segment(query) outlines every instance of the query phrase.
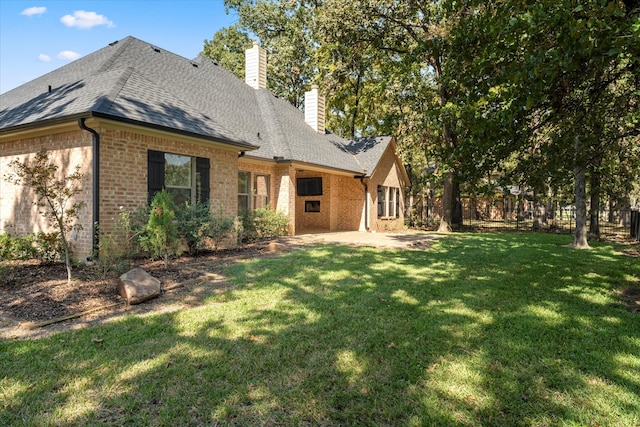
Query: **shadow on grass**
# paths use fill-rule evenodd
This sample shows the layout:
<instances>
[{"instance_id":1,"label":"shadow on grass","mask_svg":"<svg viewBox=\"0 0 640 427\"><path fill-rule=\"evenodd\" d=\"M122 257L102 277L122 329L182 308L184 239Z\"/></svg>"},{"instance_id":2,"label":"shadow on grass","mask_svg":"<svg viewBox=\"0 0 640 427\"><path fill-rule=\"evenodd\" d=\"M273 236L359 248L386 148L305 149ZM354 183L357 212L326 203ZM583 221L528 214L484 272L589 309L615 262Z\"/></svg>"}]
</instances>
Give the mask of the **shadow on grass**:
<instances>
[{"instance_id":1,"label":"shadow on grass","mask_svg":"<svg viewBox=\"0 0 640 427\"><path fill-rule=\"evenodd\" d=\"M2 424L48 425L101 424L242 425L602 425L632 426L640 422L640 317L626 312L614 298L614 290L640 274L640 268L603 245L591 251L577 251L564 246L562 237L483 234L458 236L439 241L430 251L384 251L320 245L275 258L256 260L231 266L226 273L238 289L211 299L209 304L183 312L131 318L99 328L57 335L45 340L0 343Z\"/></svg>"}]
</instances>

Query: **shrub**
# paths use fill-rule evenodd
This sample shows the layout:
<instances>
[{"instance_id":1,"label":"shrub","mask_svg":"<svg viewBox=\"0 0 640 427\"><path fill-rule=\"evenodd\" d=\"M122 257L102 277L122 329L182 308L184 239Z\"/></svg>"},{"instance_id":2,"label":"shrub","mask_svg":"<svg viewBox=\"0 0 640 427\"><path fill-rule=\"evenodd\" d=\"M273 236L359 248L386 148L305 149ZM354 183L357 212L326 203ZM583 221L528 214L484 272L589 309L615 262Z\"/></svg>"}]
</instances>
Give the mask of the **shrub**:
<instances>
[{"instance_id":1,"label":"shrub","mask_svg":"<svg viewBox=\"0 0 640 427\"><path fill-rule=\"evenodd\" d=\"M213 240L213 249L215 250L222 239L229 236L235 227L235 220L232 218L225 218L221 213L218 215L211 215L211 222L210 226L208 230L208 237Z\"/></svg>"},{"instance_id":2,"label":"shrub","mask_svg":"<svg viewBox=\"0 0 640 427\"><path fill-rule=\"evenodd\" d=\"M177 211L177 226L179 235L184 238L189 248L189 252L194 254L206 248L205 239L210 222L210 211L209 203L197 203L193 204L187 204Z\"/></svg>"},{"instance_id":3,"label":"shrub","mask_svg":"<svg viewBox=\"0 0 640 427\"><path fill-rule=\"evenodd\" d=\"M22 260L34 258L36 257L36 249L34 246L34 235L22 236L13 236L9 234L0 234L0 260Z\"/></svg>"},{"instance_id":4,"label":"shrub","mask_svg":"<svg viewBox=\"0 0 640 427\"><path fill-rule=\"evenodd\" d=\"M133 211L130 211L120 206L117 219L115 219L113 230L107 233L103 232L100 233L97 266L103 279L108 277L112 273L119 275L127 271L131 265L131 259L139 255L142 251L140 239L144 234L144 230L149 217L149 206L142 206Z\"/></svg>"},{"instance_id":5,"label":"shrub","mask_svg":"<svg viewBox=\"0 0 640 427\"><path fill-rule=\"evenodd\" d=\"M234 220L230 218L225 218L222 214L214 215L210 212L210 207L209 203L198 203L194 204L189 204L177 212L177 221L178 231L181 237L184 237L189 248L190 253L195 254L202 250L211 248L215 250L220 241L232 231L234 226Z\"/></svg>"},{"instance_id":6,"label":"shrub","mask_svg":"<svg viewBox=\"0 0 640 427\"><path fill-rule=\"evenodd\" d=\"M163 258L165 263L165 268L168 268L169 262L169 257L173 255L180 255L182 252L179 245L179 238L176 224L174 223L175 215L175 206L170 195L166 190L162 190L155 195L151 204L149 216L144 230L144 234L141 238L141 246L149 253L152 258Z\"/></svg>"},{"instance_id":7,"label":"shrub","mask_svg":"<svg viewBox=\"0 0 640 427\"><path fill-rule=\"evenodd\" d=\"M267 208L260 208L250 212L242 218L242 228L239 234L240 239L248 242L283 236L288 234L289 226L289 219L287 215L281 212L272 210Z\"/></svg>"},{"instance_id":8,"label":"shrub","mask_svg":"<svg viewBox=\"0 0 640 427\"><path fill-rule=\"evenodd\" d=\"M44 233L46 232L38 232L35 236L34 242L36 258L45 263L52 263L59 262L66 258L65 255L65 248L58 232ZM67 267L70 267L71 248L67 246L68 262Z\"/></svg>"}]
</instances>

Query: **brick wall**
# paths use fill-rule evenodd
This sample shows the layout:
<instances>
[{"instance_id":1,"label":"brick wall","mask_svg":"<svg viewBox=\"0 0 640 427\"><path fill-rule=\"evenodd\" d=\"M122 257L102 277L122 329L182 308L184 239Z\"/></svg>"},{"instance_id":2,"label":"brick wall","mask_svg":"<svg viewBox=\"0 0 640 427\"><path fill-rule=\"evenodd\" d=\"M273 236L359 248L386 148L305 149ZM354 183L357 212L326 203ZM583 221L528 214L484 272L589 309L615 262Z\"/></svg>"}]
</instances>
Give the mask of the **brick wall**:
<instances>
[{"instance_id":1,"label":"brick wall","mask_svg":"<svg viewBox=\"0 0 640 427\"><path fill-rule=\"evenodd\" d=\"M115 127L110 122L93 122L87 124L99 132L100 140L100 232L111 232L121 208L132 211L147 203L147 149L184 155L209 158L211 163L210 178L210 194L212 211L231 218L237 216L237 152L225 150L197 140L173 138L165 134L126 127ZM39 231L48 231L46 224L32 204L34 196L30 190L12 185L2 178L10 171L9 164L13 159L23 160L43 148L50 151L52 159L61 165L60 172L70 174L77 163L85 177L82 194L77 199L86 203L79 224L83 227L71 240L76 258L83 259L92 253L92 135L80 129L74 130L74 125L62 130L51 130L49 134L11 140L4 138L1 143L2 151L0 158L0 232L23 235ZM40 129L39 134L47 133Z\"/></svg>"},{"instance_id":2,"label":"brick wall","mask_svg":"<svg viewBox=\"0 0 640 427\"><path fill-rule=\"evenodd\" d=\"M370 231L388 231L401 230L404 226L404 185L401 172L397 163L392 146L389 146L383 155L373 175L368 182L369 190L371 201L369 212L370 226ZM399 197L400 195L399 214L398 218L378 218L377 211L377 189L378 185L400 188Z\"/></svg>"},{"instance_id":3,"label":"brick wall","mask_svg":"<svg viewBox=\"0 0 640 427\"><path fill-rule=\"evenodd\" d=\"M334 175L332 178L332 187L334 190L332 193L332 206L334 206L331 219L331 231L364 231L364 206L365 196L363 184L352 176L344 176Z\"/></svg>"},{"instance_id":4,"label":"brick wall","mask_svg":"<svg viewBox=\"0 0 640 427\"><path fill-rule=\"evenodd\" d=\"M151 134L146 134L132 130L104 127L99 128L101 138L101 175L100 179L101 229L109 232L121 207L128 210L134 210L147 203L147 151L151 150L210 159L210 198L212 211L227 217L235 217L237 213L237 153L216 148L208 144Z\"/></svg>"},{"instance_id":5,"label":"brick wall","mask_svg":"<svg viewBox=\"0 0 640 427\"><path fill-rule=\"evenodd\" d=\"M92 199L92 156L91 135L75 126L53 128L50 133L18 138L11 140L3 138L1 143L0 166L0 232L16 235L27 235L32 233L53 231L41 214L42 209L33 204L36 198L32 189L10 183L4 178L8 174L13 174L13 169L8 165L14 160L22 161L35 159L35 153L42 149L48 150L50 160L58 165L58 174L59 178L72 174L78 165L83 176L82 190L72 202L85 202L85 207L81 209L79 221L75 224L82 228L70 234L69 239L76 257L84 257L91 253L92 230L91 221Z\"/></svg>"}]
</instances>

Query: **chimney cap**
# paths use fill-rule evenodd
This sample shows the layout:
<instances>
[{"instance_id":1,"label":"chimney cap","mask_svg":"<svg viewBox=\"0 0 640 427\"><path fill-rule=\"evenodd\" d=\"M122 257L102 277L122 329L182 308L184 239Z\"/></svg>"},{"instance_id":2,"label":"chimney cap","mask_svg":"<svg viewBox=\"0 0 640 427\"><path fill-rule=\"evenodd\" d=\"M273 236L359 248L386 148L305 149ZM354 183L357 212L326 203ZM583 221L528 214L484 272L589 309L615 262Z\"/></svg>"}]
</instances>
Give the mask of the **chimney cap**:
<instances>
[{"instance_id":1,"label":"chimney cap","mask_svg":"<svg viewBox=\"0 0 640 427\"><path fill-rule=\"evenodd\" d=\"M254 40L253 42L253 46L260 46L260 43L258 41Z\"/></svg>"},{"instance_id":2,"label":"chimney cap","mask_svg":"<svg viewBox=\"0 0 640 427\"><path fill-rule=\"evenodd\" d=\"M317 84L313 84L311 87L312 90L317 89L319 89L319 86Z\"/></svg>"}]
</instances>

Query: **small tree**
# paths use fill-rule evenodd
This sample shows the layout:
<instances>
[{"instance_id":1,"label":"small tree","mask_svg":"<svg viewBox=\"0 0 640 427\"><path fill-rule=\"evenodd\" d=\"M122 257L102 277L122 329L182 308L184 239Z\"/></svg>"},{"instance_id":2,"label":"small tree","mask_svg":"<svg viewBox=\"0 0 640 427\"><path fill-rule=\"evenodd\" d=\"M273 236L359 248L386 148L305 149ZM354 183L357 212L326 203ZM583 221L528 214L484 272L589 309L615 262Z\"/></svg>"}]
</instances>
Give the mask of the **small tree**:
<instances>
[{"instance_id":1,"label":"small tree","mask_svg":"<svg viewBox=\"0 0 640 427\"><path fill-rule=\"evenodd\" d=\"M6 175L5 179L14 184L29 187L36 193L36 200L34 204L43 209L39 212L58 233L63 250L68 282L72 281L71 262L71 251L67 236L73 230L82 228L76 222L78 218L80 209L85 206L85 202L74 202L74 196L82 191L81 183L85 177L80 171L80 166L76 165L73 174L59 178L57 165L50 163L47 150L40 150L33 161L26 160L22 162L15 160L11 162L10 167L14 170L14 175Z\"/></svg>"},{"instance_id":2,"label":"small tree","mask_svg":"<svg viewBox=\"0 0 640 427\"><path fill-rule=\"evenodd\" d=\"M169 257L174 254L180 255L181 251L179 247L179 237L176 224L174 223L175 215L175 205L170 195L166 190L162 190L155 195L151 205L148 221L145 228L145 232L141 239L142 247L149 252L152 258L162 257L165 262L165 268L168 268L169 262Z\"/></svg>"}]
</instances>

